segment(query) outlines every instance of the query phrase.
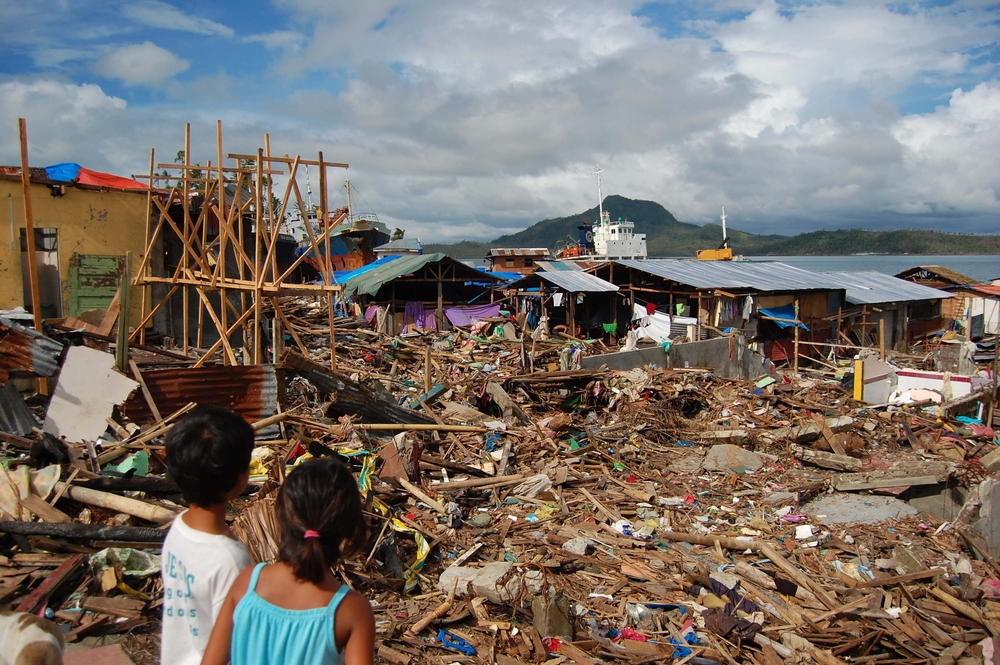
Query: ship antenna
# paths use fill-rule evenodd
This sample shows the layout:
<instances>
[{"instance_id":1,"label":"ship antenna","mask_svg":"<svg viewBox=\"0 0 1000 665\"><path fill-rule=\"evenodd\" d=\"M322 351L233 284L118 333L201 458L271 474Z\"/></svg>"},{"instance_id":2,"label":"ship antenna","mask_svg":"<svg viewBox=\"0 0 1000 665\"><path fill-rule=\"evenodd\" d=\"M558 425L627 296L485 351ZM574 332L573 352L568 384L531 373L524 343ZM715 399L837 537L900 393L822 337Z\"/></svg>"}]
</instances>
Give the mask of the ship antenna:
<instances>
[{"instance_id":1,"label":"ship antenna","mask_svg":"<svg viewBox=\"0 0 1000 665\"><path fill-rule=\"evenodd\" d=\"M597 176L598 193L599 205L599 223L603 225L603 199L601 185L601 176L602 170L599 165L595 167L595 172Z\"/></svg>"},{"instance_id":2,"label":"ship antenna","mask_svg":"<svg viewBox=\"0 0 1000 665\"><path fill-rule=\"evenodd\" d=\"M723 205L722 209L722 213L721 217L722 225L723 239L725 242L728 238L726 223L727 217L725 212L725 208Z\"/></svg>"}]
</instances>

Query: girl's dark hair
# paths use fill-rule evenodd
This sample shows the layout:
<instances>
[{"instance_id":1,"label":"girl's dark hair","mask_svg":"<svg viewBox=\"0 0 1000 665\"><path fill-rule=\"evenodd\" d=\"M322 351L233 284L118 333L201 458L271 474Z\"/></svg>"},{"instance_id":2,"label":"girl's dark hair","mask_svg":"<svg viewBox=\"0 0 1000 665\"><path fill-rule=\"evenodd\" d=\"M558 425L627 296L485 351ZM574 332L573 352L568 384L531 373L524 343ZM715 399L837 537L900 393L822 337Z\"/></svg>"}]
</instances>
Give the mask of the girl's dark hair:
<instances>
[{"instance_id":1,"label":"girl's dark hair","mask_svg":"<svg viewBox=\"0 0 1000 665\"><path fill-rule=\"evenodd\" d=\"M290 565L296 578L319 584L331 566L362 549L366 542L366 527L363 519L358 486L347 466L333 456L306 461L290 473L279 491L276 503L276 514L282 529L278 559ZM304 538L306 531L316 531L319 538Z\"/></svg>"}]
</instances>

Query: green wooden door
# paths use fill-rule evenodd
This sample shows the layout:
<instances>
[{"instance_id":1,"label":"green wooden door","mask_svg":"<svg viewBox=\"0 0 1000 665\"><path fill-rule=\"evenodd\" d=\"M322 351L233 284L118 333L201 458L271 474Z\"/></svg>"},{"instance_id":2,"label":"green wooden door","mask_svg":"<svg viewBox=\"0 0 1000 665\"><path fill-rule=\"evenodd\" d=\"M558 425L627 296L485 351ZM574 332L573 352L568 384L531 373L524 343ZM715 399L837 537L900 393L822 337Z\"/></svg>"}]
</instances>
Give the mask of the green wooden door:
<instances>
[{"instance_id":1,"label":"green wooden door","mask_svg":"<svg viewBox=\"0 0 1000 665\"><path fill-rule=\"evenodd\" d=\"M96 309L108 309L118 288L119 277L124 265L124 257L116 255L82 255L74 253L70 260L68 305L70 316L79 316L81 312Z\"/></svg>"}]
</instances>

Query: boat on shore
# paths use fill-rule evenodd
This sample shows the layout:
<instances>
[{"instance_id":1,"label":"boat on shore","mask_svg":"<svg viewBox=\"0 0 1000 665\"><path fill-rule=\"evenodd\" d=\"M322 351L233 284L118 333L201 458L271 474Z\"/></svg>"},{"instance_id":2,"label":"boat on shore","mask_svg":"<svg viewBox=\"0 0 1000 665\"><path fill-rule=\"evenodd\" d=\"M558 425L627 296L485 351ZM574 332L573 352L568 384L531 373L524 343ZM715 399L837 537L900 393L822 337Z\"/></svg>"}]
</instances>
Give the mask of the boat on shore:
<instances>
[{"instance_id":1,"label":"boat on shore","mask_svg":"<svg viewBox=\"0 0 1000 665\"><path fill-rule=\"evenodd\" d=\"M603 201L601 175L602 171L599 167L595 170L597 177L599 218L593 225L581 225L578 230L580 234L578 242L568 244L557 251L557 259L602 259L647 258L646 235L634 233L634 223L620 217L615 221L610 220L610 213L603 208Z\"/></svg>"}]
</instances>

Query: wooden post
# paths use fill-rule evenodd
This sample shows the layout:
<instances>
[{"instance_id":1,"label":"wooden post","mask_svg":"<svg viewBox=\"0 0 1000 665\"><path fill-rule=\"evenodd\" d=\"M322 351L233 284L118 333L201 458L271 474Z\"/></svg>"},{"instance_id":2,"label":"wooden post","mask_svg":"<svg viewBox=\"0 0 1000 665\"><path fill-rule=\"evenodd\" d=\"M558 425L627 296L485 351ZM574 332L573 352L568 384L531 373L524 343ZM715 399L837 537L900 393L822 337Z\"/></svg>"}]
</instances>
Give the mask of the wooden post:
<instances>
[{"instance_id":1,"label":"wooden post","mask_svg":"<svg viewBox=\"0 0 1000 665\"><path fill-rule=\"evenodd\" d=\"M330 230L327 207L328 203L326 169L322 150L318 154L318 165L319 171L321 219L323 220L324 242L324 284L329 287L333 285L332 266L332 259L330 253ZM330 362L332 370L337 368L335 344L335 318L334 295L332 289L327 291L327 299L328 321L330 341ZM348 210L348 216L346 221L350 224L352 211Z\"/></svg>"},{"instance_id":2,"label":"wooden post","mask_svg":"<svg viewBox=\"0 0 1000 665\"><path fill-rule=\"evenodd\" d=\"M428 399L432 388L432 352L429 342L425 349L424 370L424 399Z\"/></svg>"},{"instance_id":3,"label":"wooden post","mask_svg":"<svg viewBox=\"0 0 1000 665\"><path fill-rule=\"evenodd\" d=\"M28 259L29 287L35 331L42 333L42 317L38 279L32 203L30 188L30 172L28 156L26 120L20 117L19 121L21 173L25 222L25 230ZM41 376L38 380L38 389L40 394L48 395L48 381Z\"/></svg>"},{"instance_id":4,"label":"wooden post","mask_svg":"<svg viewBox=\"0 0 1000 665\"><path fill-rule=\"evenodd\" d=\"M994 358L992 370L992 381L993 389L991 394L991 398L988 411L988 416L985 422L986 426L992 426L993 415L995 404L997 398L998 380L997 373L1000 366L1000 330L995 334L994 353Z\"/></svg>"},{"instance_id":5,"label":"wooden post","mask_svg":"<svg viewBox=\"0 0 1000 665\"><path fill-rule=\"evenodd\" d=\"M256 178L254 190L255 202L255 247L254 268L252 278L257 286L254 293L254 306L253 361L255 365L262 363L262 349L261 340L264 324L262 314L262 306L261 273L267 273L267 267L261 265L261 236L265 231L264 225L262 180L263 174L263 151L258 148L256 166ZM277 275L272 276L277 279Z\"/></svg>"},{"instance_id":6,"label":"wooden post","mask_svg":"<svg viewBox=\"0 0 1000 665\"><path fill-rule=\"evenodd\" d=\"M834 344L839 344L840 340L841 331L842 325L842 306L838 307L837 322L836 332L834 340ZM837 357L837 353L834 349L835 358Z\"/></svg>"},{"instance_id":7,"label":"wooden post","mask_svg":"<svg viewBox=\"0 0 1000 665\"><path fill-rule=\"evenodd\" d=\"M19 119L22 189L25 220L25 230L27 249L29 287L35 331L42 332L42 319L39 286L37 272L36 249L33 220L33 212L30 188L30 172L28 156L26 121L23 117Z\"/></svg>"},{"instance_id":8,"label":"wooden post","mask_svg":"<svg viewBox=\"0 0 1000 665\"><path fill-rule=\"evenodd\" d=\"M884 311L883 316L879 318L879 340L880 360L885 360L886 349L885 342L885 326Z\"/></svg>"},{"instance_id":9,"label":"wooden post","mask_svg":"<svg viewBox=\"0 0 1000 665\"><path fill-rule=\"evenodd\" d=\"M570 292L566 292L565 296L568 300L568 314L569 334L574 337L577 337L575 322L575 296Z\"/></svg>"},{"instance_id":10,"label":"wooden post","mask_svg":"<svg viewBox=\"0 0 1000 665\"><path fill-rule=\"evenodd\" d=\"M443 275L444 267L442 263L439 262L437 272L437 293L436 314L437 326L439 331L443 329L444 325L443 300Z\"/></svg>"},{"instance_id":11,"label":"wooden post","mask_svg":"<svg viewBox=\"0 0 1000 665\"><path fill-rule=\"evenodd\" d=\"M216 271L224 285L226 281L226 264L227 240L230 231L228 215L226 213L226 201L222 141L222 125L221 120L217 120L217 142L218 164L217 169L218 175L217 182L218 210L217 214L219 222L219 262ZM222 286L219 291L220 295L220 317L219 334L228 338L227 309L228 297L226 287ZM224 359L229 358L229 363L236 365L235 358L224 354Z\"/></svg>"},{"instance_id":12,"label":"wooden post","mask_svg":"<svg viewBox=\"0 0 1000 665\"><path fill-rule=\"evenodd\" d=\"M116 364L120 372L127 375L129 355L129 318L131 291L131 276L132 252L126 252L124 268L119 281L120 305L116 343Z\"/></svg>"},{"instance_id":13,"label":"wooden post","mask_svg":"<svg viewBox=\"0 0 1000 665\"><path fill-rule=\"evenodd\" d=\"M148 258L151 253L152 213L152 200L154 168L154 159L155 153L153 148L150 149L150 169L148 185L146 208L146 222L144 238L144 250L143 263L139 270L140 275L146 269L148 269ZM142 321L139 331L139 344L145 344L145 333L147 309L147 290L151 291L151 287L143 286L141 292L141 309L140 318Z\"/></svg>"},{"instance_id":14,"label":"wooden post","mask_svg":"<svg viewBox=\"0 0 1000 665\"><path fill-rule=\"evenodd\" d=\"M799 318L799 312L800 302L798 297L796 297L794 303L794 318L795 322L794 327L794 350L793 373L798 376L799 368L799 341L800 337Z\"/></svg>"},{"instance_id":15,"label":"wooden post","mask_svg":"<svg viewBox=\"0 0 1000 665\"><path fill-rule=\"evenodd\" d=\"M183 221L182 232L186 240L190 233L191 229L189 193L190 183L190 170L186 167L183 171L182 194ZM182 352L186 357L189 353L190 299L189 286L185 284L182 288L183 316L183 335ZM185 123L184 152L184 165L190 164L190 123ZM185 243L185 247L182 253L182 274L184 278L189 278L189 252ZM199 329L201 326L201 317L199 317ZM198 345L202 343L199 338ZM191 238L192 243L195 238Z\"/></svg>"}]
</instances>

